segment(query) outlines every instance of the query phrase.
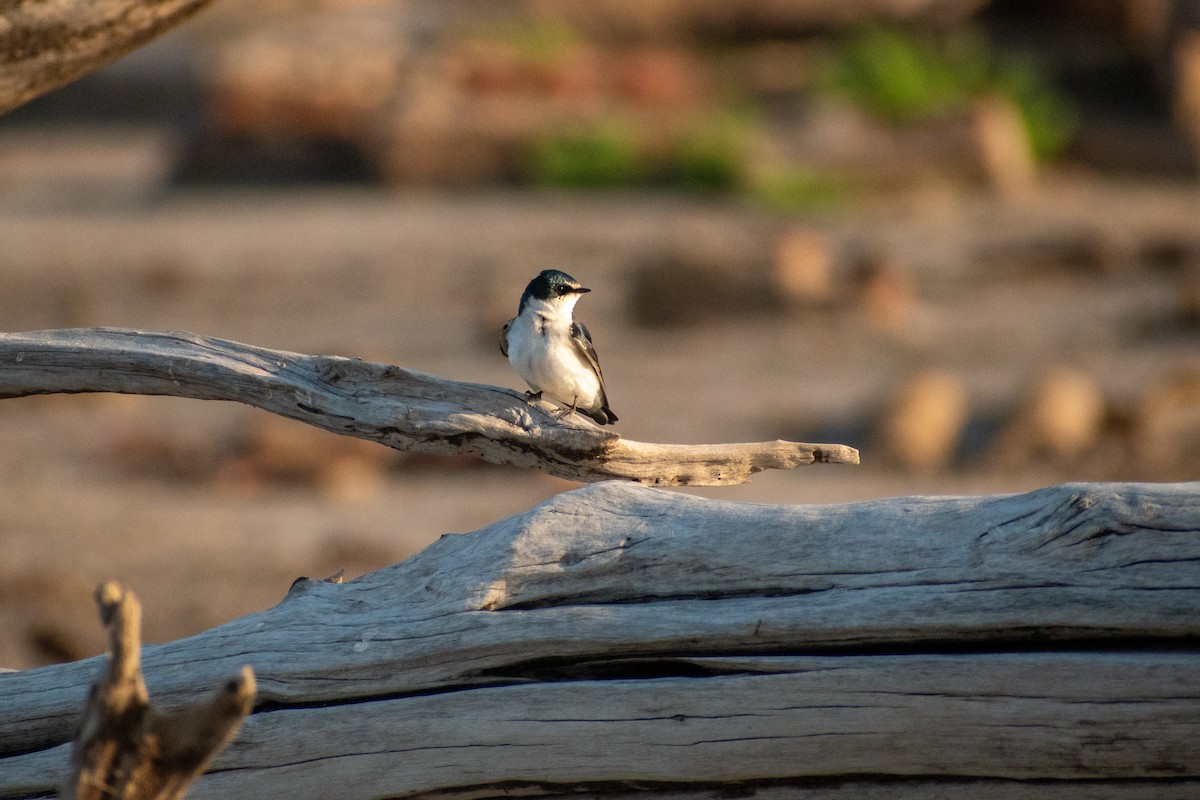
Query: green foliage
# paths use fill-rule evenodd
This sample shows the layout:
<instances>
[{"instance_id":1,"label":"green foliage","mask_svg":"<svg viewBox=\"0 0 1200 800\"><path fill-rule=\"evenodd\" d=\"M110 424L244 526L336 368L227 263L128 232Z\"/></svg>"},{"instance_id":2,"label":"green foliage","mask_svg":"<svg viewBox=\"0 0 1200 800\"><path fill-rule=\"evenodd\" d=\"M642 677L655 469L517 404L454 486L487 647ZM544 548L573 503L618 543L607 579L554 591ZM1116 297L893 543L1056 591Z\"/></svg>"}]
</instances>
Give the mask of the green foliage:
<instances>
[{"instance_id":1,"label":"green foliage","mask_svg":"<svg viewBox=\"0 0 1200 800\"><path fill-rule=\"evenodd\" d=\"M482 39L506 45L523 58L537 64L549 65L557 63L577 49L583 41L578 32L570 26L549 22L532 23L509 20L477 26L474 30L474 35Z\"/></svg>"},{"instance_id":2,"label":"green foliage","mask_svg":"<svg viewBox=\"0 0 1200 800\"><path fill-rule=\"evenodd\" d=\"M853 203L854 195L851 185L844 177L795 165L758 174L748 185L748 195L757 204L769 210L787 213L840 210Z\"/></svg>"},{"instance_id":3,"label":"green foliage","mask_svg":"<svg viewBox=\"0 0 1200 800\"><path fill-rule=\"evenodd\" d=\"M884 120L900 125L913 123L966 106L973 99L988 93L1009 97L1019 108L1035 154L1044 159L1056 156L1069 141L1074 130L1075 114L1067 100L1051 85L1034 63L995 50L983 37L969 30L956 31L939 41L899 27L870 26L844 38L831 55L817 84L821 90L843 97Z\"/></svg>"},{"instance_id":4,"label":"green foliage","mask_svg":"<svg viewBox=\"0 0 1200 800\"><path fill-rule=\"evenodd\" d=\"M960 58L961 64L952 62L951 58L927 40L894 28L872 26L856 32L840 43L832 55L820 82L822 88L845 97L883 119L896 123L911 123L945 111L961 103L975 87L965 87L965 82L978 70L972 58ZM967 73L959 72L963 64L974 68Z\"/></svg>"},{"instance_id":5,"label":"green foliage","mask_svg":"<svg viewBox=\"0 0 1200 800\"><path fill-rule=\"evenodd\" d=\"M665 182L691 191L727 191L736 188L741 181L754 122L747 116L725 113L704 121L685 134L676 144L662 168Z\"/></svg>"},{"instance_id":6,"label":"green foliage","mask_svg":"<svg viewBox=\"0 0 1200 800\"><path fill-rule=\"evenodd\" d=\"M543 137L534 142L528 160L528 173L536 185L566 188L598 188L640 183L644 172L640 152L640 147L634 132L626 126L613 122L594 127L575 129Z\"/></svg>"},{"instance_id":7,"label":"green foliage","mask_svg":"<svg viewBox=\"0 0 1200 800\"><path fill-rule=\"evenodd\" d=\"M537 186L577 189L611 188L621 186L663 186L687 191L736 193L769 210L788 213L839 210L855 200L851 186L844 177L792 164L747 175L747 150L754 123L750 116L727 114L709 120L691 130L667 148L649 152L633 126L612 120L592 127L575 128L541 138L529 152L528 175Z\"/></svg>"},{"instance_id":8,"label":"green foliage","mask_svg":"<svg viewBox=\"0 0 1200 800\"><path fill-rule=\"evenodd\" d=\"M1060 154L1070 142L1076 130L1078 118L1075 108L1053 87L1045 81L1033 63L1016 59L1010 59L1001 65L997 83L1015 104L1021 114L1033 153L1041 160L1051 160Z\"/></svg>"},{"instance_id":9,"label":"green foliage","mask_svg":"<svg viewBox=\"0 0 1200 800\"><path fill-rule=\"evenodd\" d=\"M532 145L528 160L528 175L536 185L566 188L595 188L628 185L661 185L691 191L728 191L736 188L741 180L751 128L748 121L730 114L722 114L704 120L664 145L650 147L634 125L613 118L593 126L572 128L542 137Z\"/></svg>"}]
</instances>

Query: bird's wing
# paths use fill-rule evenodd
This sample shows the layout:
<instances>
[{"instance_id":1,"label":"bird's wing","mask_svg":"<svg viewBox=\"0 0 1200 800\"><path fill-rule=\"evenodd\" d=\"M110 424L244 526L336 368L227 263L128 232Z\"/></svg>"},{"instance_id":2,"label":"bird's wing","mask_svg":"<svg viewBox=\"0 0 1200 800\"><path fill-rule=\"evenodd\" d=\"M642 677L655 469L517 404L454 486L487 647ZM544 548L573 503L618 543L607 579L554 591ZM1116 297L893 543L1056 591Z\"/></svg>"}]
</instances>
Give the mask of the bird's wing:
<instances>
[{"instance_id":1,"label":"bird's wing","mask_svg":"<svg viewBox=\"0 0 1200 800\"><path fill-rule=\"evenodd\" d=\"M603 404L607 405L607 401L603 399L606 395L602 373L597 354L593 345L590 333L583 323L574 320L570 329L571 338L576 347L585 357L599 380Z\"/></svg>"},{"instance_id":2,"label":"bird's wing","mask_svg":"<svg viewBox=\"0 0 1200 800\"><path fill-rule=\"evenodd\" d=\"M514 318L505 323L500 332L499 344L501 353L506 357L508 356L508 333L515 319Z\"/></svg>"}]
</instances>

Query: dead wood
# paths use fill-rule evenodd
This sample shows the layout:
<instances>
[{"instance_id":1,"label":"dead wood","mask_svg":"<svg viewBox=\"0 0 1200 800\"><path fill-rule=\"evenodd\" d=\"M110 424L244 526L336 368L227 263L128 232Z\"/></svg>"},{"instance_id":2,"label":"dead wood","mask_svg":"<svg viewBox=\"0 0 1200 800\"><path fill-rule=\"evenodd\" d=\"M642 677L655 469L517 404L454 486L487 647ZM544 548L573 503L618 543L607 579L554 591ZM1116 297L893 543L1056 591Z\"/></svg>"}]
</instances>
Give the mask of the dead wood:
<instances>
[{"instance_id":1,"label":"dead wood","mask_svg":"<svg viewBox=\"0 0 1200 800\"><path fill-rule=\"evenodd\" d=\"M342 584L301 580L277 607L146 651L146 672L159 702L178 708L196 701L197 687L249 662L258 676L260 709L192 791L192 799L228 797L280 798L494 797L511 793L626 796L637 789L691 797L750 793L760 786L817 787L816 797L1183 797L1200 789L1200 485L1076 484L1002 497L904 498L832 506L769 506L698 499L623 482L602 482L559 495L537 508L469 535L448 536L402 563ZM97 662L93 660L0 676L0 797L43 797L66 758L65 741Z\"/></svg>"},{"instance_id":2,"label":"dead wood","mask_svg":"<svg viewBox=\"0 0 1200 800\"><path fill-rule=\"evenodd\" d=\"M209 4L209 0L10 0L0 5L3 10L0 25L0 113L6 112L36 97L106 65L175 26Z\"/></svg>"},{"instance_id":3,"label":"dead wood","mask_svg":"<svg viewBox=\"0 0 1200 800\"><path fill-rule=\"evenodd\" d=\"M151 706L141 669L141 607L134 594L109 581L97 589L97 602L110 639L110 659L90 694L74 744L71 773L60 795L67 800L173 800L182 797L195 779L235 735L252 706L256 686L252 669L244 666L238 676L227 680L208 697L172 713L163 712Z\"/></svg>"},{"instance_id":4,"label":"dead wood","mask_svg":"<svg viewBox=\"0 0 1200 800\"><path fill-rule=\"evenodd\" d=\"M499 387L460 382L393 366L334 356L314 356L277 351L184 332L143 332L119 329L91 328L0 335L0 398L49 393L112 392L237 401L336 433L376 441L397 449L444 455L474 453L488 462L538 468L552 475L583 482L617 478L659 486L739 484L763 469L790 469L812 463L858 464L858 450L844 445L783 442L693 445L652 444L627 440L575 414L559 421L551 403L530 404L521 392Z\"/></svg>"}]
</instances>

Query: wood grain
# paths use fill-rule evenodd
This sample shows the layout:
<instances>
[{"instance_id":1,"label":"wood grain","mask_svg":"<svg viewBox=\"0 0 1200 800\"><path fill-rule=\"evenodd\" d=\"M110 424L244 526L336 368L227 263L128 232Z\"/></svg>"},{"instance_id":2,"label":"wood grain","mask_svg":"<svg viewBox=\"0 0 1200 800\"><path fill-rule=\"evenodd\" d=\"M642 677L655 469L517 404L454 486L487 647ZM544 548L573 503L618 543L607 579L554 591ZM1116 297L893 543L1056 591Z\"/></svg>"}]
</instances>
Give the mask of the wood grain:
<instances>
[{"instance_id":1,"label":"wood grain","mask_svg":"<svg viewBox=\"0 0 1200 800\"><path fill-rule=\"evenodd\" d=\"M163 713L151 704L140 667L141 633L141 605L134 594L112 581L102 584L95 593L101 616L109 634L111 657L89 696L72 748L70 774L63 784L63 800L178 800L233 737L253 705L254 673L244 666L239 675L229 678L205 699L174 713Z\"/></svg>"},{"instance_id":2,"label":"wood grain","mask_svg":"<svg viewBox=\"0 0 1200 800\"><path fill-rule=\"evenodd\" d=\"M789 469L812 463L858 464L858 451L845 445L774 442L712 445L668 445L629 441L577 414L558 420L553 403L529 403L521 391L461 382L397 367L334 356L312 356L272 350L184 332L143 332L119 329L93 328L0 335L0 398L49 393L114 392L237 401L333 432L379 442L397 449L444 455L473 453L490 462L537 468L559 477L585 482L617 478L661 486L739 484L765 469Z\"/></svg>"},{"instance_id":3,"label":"wood grain","mask_svg":"<svg viewBox=\"0 0 1200 800\"><path fill-rule=\"evenodd\" d=\"M0 6L0 113L6 112L36 97L108 64L180 23L209 4L211 0L24 0L5 0Z\"/></svg>"},{"instance_id":4,"label":"wood grain","mask_svg":"<svg viewBox=\"0 0 1200 800\"><path fill-rule=\"evenodd\" d=\"M1085 796L1088 782L1162 796L1189 796L1200 777L1200 485L1077 484L999 498L902 498L849 505L780 507L703 500L623 482L601 482L564 494L530 511L471 534L447 536L407 561L343 584L301 581L278 606L188 639L146 649L144 667L150 691L167 706L191 703L200 688L248 662L258 677L260 706L229 750L196 785L194 797L239 796L491 796L510 790L554 794L719 787L726 791L847 779L912 788L938 781L986 781L997 798L1019 785L1051 785L1063 797ZM0 676L0 798L47 791L95 667L95 660Z\"/></svg>"}]
</instances>

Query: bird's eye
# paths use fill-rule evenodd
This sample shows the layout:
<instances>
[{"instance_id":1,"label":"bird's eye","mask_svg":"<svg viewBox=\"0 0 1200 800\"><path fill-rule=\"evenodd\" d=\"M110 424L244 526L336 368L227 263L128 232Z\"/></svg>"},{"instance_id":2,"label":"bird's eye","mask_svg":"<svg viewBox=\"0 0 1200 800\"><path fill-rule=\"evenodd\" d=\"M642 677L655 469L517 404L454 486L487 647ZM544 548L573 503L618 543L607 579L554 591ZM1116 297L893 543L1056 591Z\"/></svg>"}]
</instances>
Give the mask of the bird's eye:
<instances>
[{"instance_id":1,"label":"bird's eye","mask_svg":"<svg viewBox=\"0 0 1200 800\"><path fill-rule=\"evenodd\" d=\"M561 284L556 288L556 292L560 295L566 295L571 291L569 286L565 284Z\"/></svg>"}]
</instances>

